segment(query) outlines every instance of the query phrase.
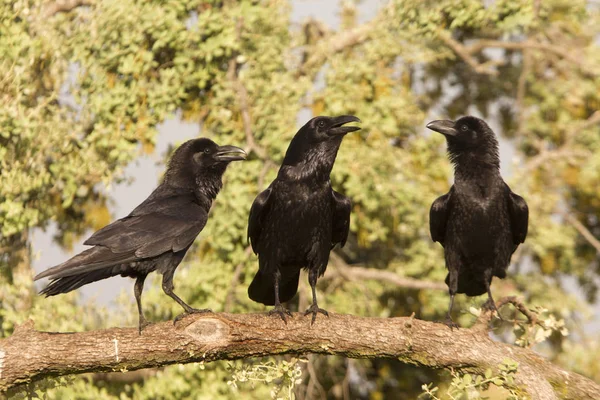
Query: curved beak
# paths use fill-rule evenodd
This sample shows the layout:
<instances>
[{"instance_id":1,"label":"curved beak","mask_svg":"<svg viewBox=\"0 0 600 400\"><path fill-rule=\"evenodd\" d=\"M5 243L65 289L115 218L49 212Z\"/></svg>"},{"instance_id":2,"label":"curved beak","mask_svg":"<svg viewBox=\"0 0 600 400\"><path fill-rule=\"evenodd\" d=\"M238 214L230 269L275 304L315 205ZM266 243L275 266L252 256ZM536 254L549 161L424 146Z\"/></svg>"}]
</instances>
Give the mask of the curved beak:
<instances>
[{"instance_id":1,"label":"curved beak","mask_svg":"<svg viewBox=\"0 0 600 400\"><path fill-rule=\"evenodd\" d=\"M352 122L361 122L360 119L355 116L351 115L343 115L333 119L333 123L328 131L329 134L336 135L342 135L362 129L357 126L342 126L345 124Z\"/></svg>"},{"instance_id":2,"label":"curved beak","mask_svg":"<svg viewBox=\"0 0 600 400\"><path fill-rule=\"evenodd\" d=\"M219 146L217 151L214 156L215 159L219 161L228 161L226 162L241 160L245 160L248 154L242 149L238 147L226 145L227 146Z\"/></svg>"},{"instance_id":3,"label":"curved beak","mask_svg":"<svg viewBox=\"0 0 600 400\"><path fill-rule=\"evenodd\" d=\"M426 126L427 128L440 133L447 136L456 136L458 132L454 127L454 121L448 120L434 120L436 121L429 122Z\"/></svg>"}]
</instances>

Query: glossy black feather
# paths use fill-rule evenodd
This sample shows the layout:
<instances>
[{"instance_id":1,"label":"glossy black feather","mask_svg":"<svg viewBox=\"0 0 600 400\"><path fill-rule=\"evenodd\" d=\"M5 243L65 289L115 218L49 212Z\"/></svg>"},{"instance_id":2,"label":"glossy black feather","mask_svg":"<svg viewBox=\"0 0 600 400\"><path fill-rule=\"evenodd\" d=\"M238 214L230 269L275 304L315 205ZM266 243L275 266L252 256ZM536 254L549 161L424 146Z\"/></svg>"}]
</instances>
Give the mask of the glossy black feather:
<instances>
[{"instance_id":1,"label":"glossy black feather","mask_svg":"<svg viewBox=\"0 0 600 400\"><path fill-rule=\"evenodd\" d=\"M68 292L92 282L118 275L136 278L141 281L140 294L136 293L140 315L140 329L144 321L141 309L141 288L147 274L156 271L163 273L163 289L188 311L193 310L173 293L173 275L188 249L206 224L210 207L222 186L221 178L229 162L246 157L242 150L231 146L218 146L209 139L194 139L183 144L176 150L171 159L163 181L148 198L132 211L129 215L114 222L94 233L84 244L93 246L68 260L37 275L35 279L50 278L52 282L40 293L50 296Z\"/></svg>"},{"instance_id":2,"label":"glossy black feather","mask_svg":"<svg viewBox=\"0 0 600 400\"><path fill-rule=\"evenodd\" d=\"M487 292L492 303L490 287L493 276L504 278L512 255L517 246L524 241L527 233L528 217L527 205L521 197L513 193L500 176L498 146L494 133L484 121L473 117L465 117L455 121L435 121L428 124L429 128L445 135L448 143L448 153L455 170L455 181L449 193L435 200L430 211L430 231L433 240L444 245L445 262L449 272L446 280L452 297L457 293L464 293L470 296L477 296Z\"/></svg>"},{"instance_id":3,"label":"glossy black feather","mask_svg":"<svg viewBox=\"0 0 600 400\"><path fill-rule=\"evenodd\" d=\"M259 269L249 287L248 294L252 300L268 305L276 305L289 300L296 294L300 270L305 267L309 272L309 281L313 287L318 277L325 272L331 248L337 243L344 245L348 236L351 204L349 199L333 190L330 181L330 174L344 134L357 129L356 127L340 127L344 123L359 120L354 117L343 116L337 118L319 117L313 119L300 129L291 142L277 177L265 191L258 195L251 208L249 219L248 234L253 250L259 257ZM279 303L276 295L275 285L279 278Z\"/></svg>"}]
</instances>

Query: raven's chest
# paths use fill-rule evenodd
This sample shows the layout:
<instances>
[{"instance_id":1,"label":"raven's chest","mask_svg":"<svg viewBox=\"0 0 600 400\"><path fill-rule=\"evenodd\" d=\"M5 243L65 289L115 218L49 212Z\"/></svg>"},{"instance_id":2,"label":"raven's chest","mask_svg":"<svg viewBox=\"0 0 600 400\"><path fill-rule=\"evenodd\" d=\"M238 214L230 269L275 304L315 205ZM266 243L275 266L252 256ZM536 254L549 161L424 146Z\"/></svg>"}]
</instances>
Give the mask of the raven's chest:
<instances>
[{"instance_id":1,"label":"raven's chest","mask_svg":"<svg viewBox=\"0 0 600 400\"><path fill-rule=\"evenodd\" d=\"M329 185L313 186L287 184L274 188L274 199L266 223L266 229L287 241L295 242L299 246L310 242L330 240L332 225L332 211L331 189Z\"/></svg>"}]
</instances>

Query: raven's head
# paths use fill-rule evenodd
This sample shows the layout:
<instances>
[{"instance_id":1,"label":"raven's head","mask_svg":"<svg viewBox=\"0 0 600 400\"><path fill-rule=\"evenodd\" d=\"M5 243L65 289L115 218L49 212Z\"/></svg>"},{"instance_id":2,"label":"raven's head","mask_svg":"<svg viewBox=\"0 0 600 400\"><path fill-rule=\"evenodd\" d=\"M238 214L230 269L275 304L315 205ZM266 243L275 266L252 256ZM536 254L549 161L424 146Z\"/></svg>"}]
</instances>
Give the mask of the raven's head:
<instances>
[{"instance_id":1,"label":"raven's head","mask_svg":"<svg viewBox=\"0 0 600 400\"><path fill-rule=\"evenodd\" d=\"M319 116L308 121L294 136L286 153L281 171L290 179L298 179L316 173L328 177L334 162L343 137L348 133L359 130L358 126L343 126L351 122L360 122L360 118L350 115L345 115L336 117Z\"/></svg>"},{"instance_id":2,"label":"raven's head","mask_svg":"<svg viewBox=\"0 0 600 400\"><path fill-rule=\"evenodd\" d=\"M351 115L342 115L344 116L332 117L322 116L316 117L307 122L303 128L299 131L305 131L310 141L318 142L319 141L328 141L339 137L343 137L345 134L362 129L356 126L343 126L346 124L352 122L361 122L359 118Z\"/></svg>"},{"instance_id":3,"label":"raven's head","mask_svg":"<svg viewBox=\"0 0 600 400\"><path fill-rule=\"evenodd\" d=\"M478 161L498 167L499 163L498 143L495 134L484 120L471 116L465 116L455 121L449 120L436 120L428 123L426 127L442 134L446 137L450 159L454 163L459 165L466 155L470 159L474 159Z\"/></svg>"},{"instance_id":4,"label":"raven's head","mask_svg":"<svg viewBox=\"0 0 600 400\"><path fill-rule=\"evenodd\" d=\"M204 180L216 179L220 182L221 177L230 161L244 160L247 155L243 149L233 146L219 146L211 140L206 138L198 138L187 141L177 148L171 157L165 176L165 181L177 186L192 185L201 183Z\"/></svg>"}]
</instances>

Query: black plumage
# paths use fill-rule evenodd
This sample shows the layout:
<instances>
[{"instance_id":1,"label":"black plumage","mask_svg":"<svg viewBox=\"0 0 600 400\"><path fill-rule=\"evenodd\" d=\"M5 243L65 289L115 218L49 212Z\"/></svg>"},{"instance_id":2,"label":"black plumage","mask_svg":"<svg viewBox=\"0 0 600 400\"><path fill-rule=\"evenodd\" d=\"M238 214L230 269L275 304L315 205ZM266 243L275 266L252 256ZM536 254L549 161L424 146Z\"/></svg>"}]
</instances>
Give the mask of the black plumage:
<instances>
[{"instance_id":1,"label":"black plumage","mask_svg":"<svg viewBox=\"0 0 600 400\"><path fill-rule=\"evenodd\" d=\"M487 306L495 309L490 287L493 276L504 278L512 255L520 243L524 243L528 226L528 208L524 199L512 192L500 175L500 163L497 140L493 131L483 120L470 116L466 116L455 121L443 120L430 122L427 127L444 135L447 140L449 157L454 167L455 179L450 191L433 202L430 212L430 231L433 240L442 244L444 248L446 266L449 270L446 280L450 295L450 302L447 318L449 324L454 325L450 317L455 293L463 293L469 296L488 294Z\"/></svg>"},{"instance_id":2,"label":"black plumage","mask_svg":"<svg viewBox=\"0 0 600 400\"><path fill-rule=\"evenodd\" d=\"M256 302L276 306L270 313L277 313L285 322L285 314L291 314L280 304L293 298L296 293L301 269L307 269L312 290L313 302L305 315L312 314L313 323L318 312L327 315L326 311L318 307L315 290L317 280L326 270L330 251L335 244L344 245L348 236L351 205L350 200L331 188L330 174L344 135L361 128L354 126L342 126L350 122L360 122L355 116L317 117L312 119L299 130L291 142L277 177L266 190L259 194L252 205L249 218L248 234L253 250L259 257L259 269L248 289L249 297Z\"/></svg>"},{"instance_id":3,"label":"black plumage","mask_svg":"<svg viewBox=\"0 0 600 400\"><path fill-rule=\"evenodd\" d=\"M200 138L185 142L176 150L171 158L163 181L150 196L127 216L114 222L94 233L84 244L93 246L65 262L36 275L35 280L47 277L52 281L40 293L50 296L68 292L92 282L118 275L135 278L134 292L139 313L139 326L140 332L147 323L142 310L141 295L145 279L150 272L157 271L163 275L162 287L165 293L182 306L186 313L205 311L193 309L174 293L173 277L176 269L191 245L206 223L211 205L222 186L222 176L230 162L245 159L246 154L242 149L232 146L219 146L209 139Z\"/></svg>"}]
</instances>

